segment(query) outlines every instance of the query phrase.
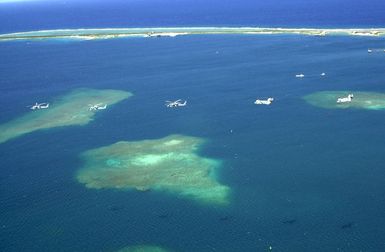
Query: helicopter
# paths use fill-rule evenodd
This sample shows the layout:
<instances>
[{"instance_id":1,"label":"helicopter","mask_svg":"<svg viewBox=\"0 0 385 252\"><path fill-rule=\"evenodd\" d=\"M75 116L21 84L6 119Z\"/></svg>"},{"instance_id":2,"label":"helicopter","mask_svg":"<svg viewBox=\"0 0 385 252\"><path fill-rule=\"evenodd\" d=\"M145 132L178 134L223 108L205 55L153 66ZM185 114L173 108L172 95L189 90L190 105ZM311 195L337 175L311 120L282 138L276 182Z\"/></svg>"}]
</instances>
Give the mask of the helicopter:
<instances>
[{"instance_id":1,"label":"helicopter","mask_svg":"<svg viewBox=\"0 0 385 252\"><path fill-rule=\"evenodd\" d=\"M31 107L29 108L33 110L40 109L47 109L49 107L49 103L37 103L37 101L34 105L30 105L27 107Z\"/></svg>"},{"instance_id":2,"label":"helicopter","mask_svg":"<svg viewBox=\"0 0 385 252\"><path fill-rule=\"evenodd\" d=\"M187 105L187 101L185 100L183 103L181 99L179 99L175 101L166 101L166 107L180 107L185 106Z\"/></svg>"},{"instance_id":3,"label":"helicopter","mask_svg":"<svg viewBox=\"0 0 385 252\"><path fill-rule=\"evenodd\" d=\"M107 108L107 104L104 104L102 107L102 103L98 103L100 104L94 104L96 105L89 104L89 109L90 111L99 110L103 110Z\"/></svg>"},{"instance_id":4,"label":"helicopter","mask_svg":"<svg viewBox=\"0 0 385 252\"><path fill-rule=\"evenodd\" d=\"M257 99L254 103L254 104L259 105L270 105L274 100L274 98L270 97L269 98L265 100Z\"/></svg>"}]
</instances>

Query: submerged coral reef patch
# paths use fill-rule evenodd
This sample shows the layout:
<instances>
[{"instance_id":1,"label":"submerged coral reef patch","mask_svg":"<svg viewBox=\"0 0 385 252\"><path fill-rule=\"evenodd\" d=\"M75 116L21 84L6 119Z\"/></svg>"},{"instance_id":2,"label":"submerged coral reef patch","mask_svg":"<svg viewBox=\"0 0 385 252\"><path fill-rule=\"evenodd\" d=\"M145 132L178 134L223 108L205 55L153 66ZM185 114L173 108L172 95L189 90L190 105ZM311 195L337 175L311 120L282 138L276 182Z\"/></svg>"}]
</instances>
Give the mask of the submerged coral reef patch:
<instances>
[{"instance_id":1,"label":"submerged coral reef patch","mask_svg":"<svg viewBox=\"0 0 385 252\"><path fill-rule=\"evenodd\" d=\"M198 201L217 204L227 204L230 189L226 186L218 183L215 177L215 170L220 166L221 162L217 160L203 157L196 154L198 147L205 143L201 138L179 135L172 135L161 139L136 141L130 142L122 141L108 146L90 150L82 154L84 161L84 165L78 172L76 176L79 182L84 184L89 188L101 189L104 188L127 189L131 188L142 191L150 190L164 190L187 198L191 198Z\"/></svg>"},{"instance_id":2,"label":"submerged coral reef patch","mask_svg":"<svg viewBox=\"0 0 385 252\"><path fill-rule=\"evenodd\" d=\"M95 106L95 104L103 104L109 106L119 102L131 96L132 94L128 92L119 90L108 90L85 89L77 89L57 100L51 103L48 109L37 110L31 111L27 114L4 124L0 125L0 143L6 142L10 139L38 130L73 125L84 125L90 122L98 109L90 109L90 105Z\"/></svg>"},{"instance_id":3,"label":"submerged coral reef patch","mask_svg":"<svg viewBox=\"0 0 385 252\"><path fill-rule=\"evenodd\" d=\"M385 94L383 93L372 92L340 91L321 91L304 96L303 99L310 104L314 106L329 109L346 109L351 108L358 109L377 110L381 110L385 109ZM354 95L351 101L342 103L337 103L338 98L347 97L350 93Z\"/></svg>"}]
</instances>

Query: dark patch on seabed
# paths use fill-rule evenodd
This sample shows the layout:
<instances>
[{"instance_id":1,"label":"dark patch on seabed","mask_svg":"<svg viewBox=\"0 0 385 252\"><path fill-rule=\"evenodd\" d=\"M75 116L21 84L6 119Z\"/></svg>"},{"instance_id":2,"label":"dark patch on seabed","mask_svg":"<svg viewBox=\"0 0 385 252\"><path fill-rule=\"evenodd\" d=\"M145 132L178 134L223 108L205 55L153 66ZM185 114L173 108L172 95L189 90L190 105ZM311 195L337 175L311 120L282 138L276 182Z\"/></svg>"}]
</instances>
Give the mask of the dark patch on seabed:
<instances>
[{"instance_id":1,"label":"dark patch on seabed","mask_svg":"<svg viewBox=\"0 0 385 252\"><path fill-rule=\"evenodd\" d=\"M350 222L343 224L339 227L342 229L349 229L355 226L355 223L353 222Z\"/></svg>"},{"instance_id":2,"label":"dark patch on seabed","mask_svg":"<svg viewBox=\"0 0 385 252\"><path fill-rule=\"evenodd\" d=\"M286 219L288 220L283 220L282 223L285 224L293 224L297 222L297 219Z\"/></svg>"}]
</instances>

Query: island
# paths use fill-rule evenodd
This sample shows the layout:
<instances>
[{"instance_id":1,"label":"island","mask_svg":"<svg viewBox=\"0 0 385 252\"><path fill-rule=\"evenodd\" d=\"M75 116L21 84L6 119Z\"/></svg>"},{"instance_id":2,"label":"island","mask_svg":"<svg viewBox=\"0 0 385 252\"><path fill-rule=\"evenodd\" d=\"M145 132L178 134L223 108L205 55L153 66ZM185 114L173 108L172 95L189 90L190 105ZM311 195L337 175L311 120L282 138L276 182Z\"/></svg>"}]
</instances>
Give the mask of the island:
<instances>
[{"instance_id":1,"label":"island","mask_svg":"<svg viewBox=\"0 0 385 252\"><path fill-rule=\"evenodd\" d=\"M352 91L320 91L304 96L303 99L310 104L317 107L328 109L346 109L351 108L356 109L379 110L385 109L385 93L370 92ZM342 97L346 97L349 93L354 95L350 102L341 103L337 103L337 99Z\"/></svg>"},{"instance_id":2,"label":"island","mask_svg":"<svg viewBox=\"0 0 385 252\"><path fill-rule=\"evenodd\" d=\"M127 91L104 89L105 90L82 88L84 89L77 89L64 96L53 101L47 109L42 109L30 110L25 115L0 125L0 143L3 143L9 140L34 131L51 128L75 125L84 125L93 120L94 114L100 112L99 108L106 108L125 99L133 95ZM104 104L103 107L94 106L98 104Z\"/></svg>"},{"instance_id":3,"label":"island","mask_svg":"<svg viewBox=\"0 0 385 252\"><path fill-rule=\"evenodd\" d=\"M89 150L80 155L85 163L76 175L77 180L88 188L99 189L134 189L140 191L156 190L168 192L185 198L189 198L203 203L207 203L219 205L225 205L229 203L228 197L230 190L228 186L222 185L216 179L216 171L222 163L218 160L202 157L197 154L199 147L203 145L205 141L200 138L181 135L171 135L160 139L135 141L123 141L107 146Z\"/></svg>"},{"instance_id":4,"label":"island","mask_svg":"<svg viewBox=\"0 0 385 252\"><path fill-rule=\"evenodd\" d=\"M82 40L107 39L130 37L144 37L148 38L165 37L174 37L184 35L200 35L221 34L247 34L251 35L282 34L291 34L317 36L329 36L327 35L338 36L385 36L385 28L341 28L337 29L317 28L272 28L250 27L159 27L157 28L111 28L89 29L67 29L45 30L19 32L4 34L0 34L0 41L19 40L26 40L59 39Z\"/></svg>"}]
</instances>

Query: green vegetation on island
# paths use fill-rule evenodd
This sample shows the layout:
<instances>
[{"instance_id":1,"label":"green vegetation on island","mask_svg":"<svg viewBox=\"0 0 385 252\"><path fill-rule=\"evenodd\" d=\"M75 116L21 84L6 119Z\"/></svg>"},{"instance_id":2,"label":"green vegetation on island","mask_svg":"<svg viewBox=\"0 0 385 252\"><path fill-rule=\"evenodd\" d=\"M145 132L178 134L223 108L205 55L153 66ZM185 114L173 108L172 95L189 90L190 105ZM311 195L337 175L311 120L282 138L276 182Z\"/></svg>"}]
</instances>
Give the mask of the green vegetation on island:
<instances>
[{"instance_id":1,"label":"green vegetation on island","mask_svg":"<svg viewBox=\"0 0 385 252\"><path fill-rule=\"evenodd\" d=\"M314 106L329 109L346 109L351 108L358 109L377 110L381 110L385 109L385 94L383 93L370 92L342 91L322 91L310 94L303 97L305 101ZM351 101L342 103L337 103L337 98L345 97L350 94L354 95Z\"/></svg>"},{"instance_id":2,"label":"green vegetation on island","mask_svg":"<svg viewBox=\"0 0 385 252\"><path fill-rule=\"evenodd\" d=\"M78 181L84 184L89 188L101 189L105 188L126 189L134 189L142 191L150 190L158 190L165 191L202 202L223 205L227 204L230 190L227 186L219 184L216 180L215 176L215 172L219 167L221 163L220 161L199 156L196 153L198 149L204 142L201 138L179 135L172 135L161 139L136 141L130 142L123 141L104 147L89 150L82 154L84 165L78 172L76 176Z\"/></svg>"},{"instance_id":3,"label":"green vegetation on island","mask_svg":"<svg viewBox=\"0 0 385 252\"><path fill-rule=\"evenodd\" d=\"M109 106L119 102L133 95L127 91L113 90L81 89L77 89L57 100L58 101L51 102L49 108L45 109L41 109L31 110L25 115L1 125L0 126L0 143L6 142L10 139L38 130L73 125L84 125L90 122L98 109L90 109L90 106L94 106L97 104L103 104Z\"/></svg>"}]
</instances>

